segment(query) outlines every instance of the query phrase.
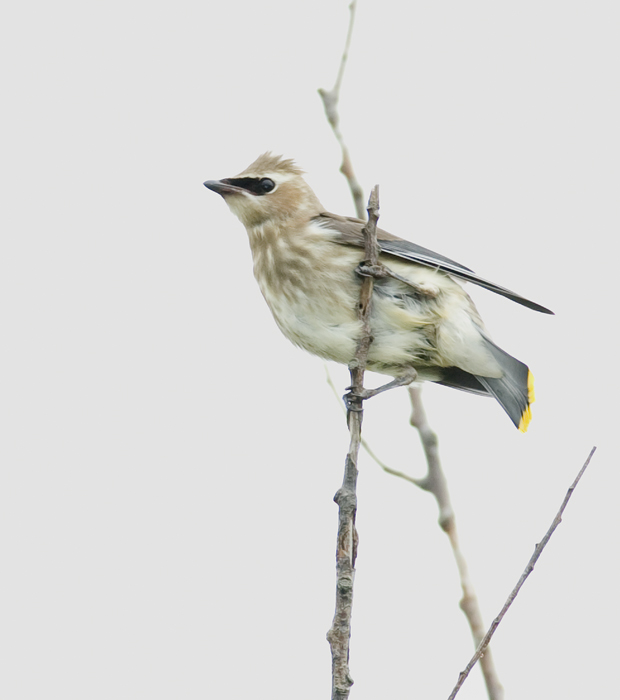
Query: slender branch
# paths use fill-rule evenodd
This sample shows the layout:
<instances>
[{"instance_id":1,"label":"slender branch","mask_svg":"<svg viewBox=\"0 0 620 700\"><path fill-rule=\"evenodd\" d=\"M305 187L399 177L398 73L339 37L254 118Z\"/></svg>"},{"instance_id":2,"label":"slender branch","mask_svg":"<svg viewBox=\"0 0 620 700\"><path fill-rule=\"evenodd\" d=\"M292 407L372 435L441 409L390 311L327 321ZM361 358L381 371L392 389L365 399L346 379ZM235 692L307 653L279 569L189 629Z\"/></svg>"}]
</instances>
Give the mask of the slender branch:
<instances>
[{"instance_id":1,"label":"slender branch","mask_svg":"<svg viewBox=\"0 0 620 700\"><path fill-rule=\"evenodd\" d=\"M374 278L371 274L362 278L358 315L362 323L362 336L357 346L355 360L349 367L351 372L352 388L353 393L360 393L363 389L363 378L369 350L372 339L372 334L370 324L370 316L372 297L374 286ZM379 188L376 184L371 192L368 204L368 221L362 230L365 240L365 262L371 267L376 266L378 261L377 226L379 215ZM359 405L361 409L362 402L360 400Z\"/></svg>"},{"instance_id":2,"label":"slender branch","mask_svg":"<svg viewBox=\"0 0 620 700\"><path fill-rule=\"evenodd\" d=\"M353 32L357 2L357 0L352 0L349 6L350 13L350 17L346 40L336 80L332 92L338 95L343 80L346 63L348 59L348 54L351 42ZM335 119L337 124L338 118L337 113L335 113Z\"/></svg>"},{"instance_id":3,"label":"slender branch","mask_svg":"<svg viewBox=\"0 0 620 700\"><path fill-rule=\"evenodd\" d=\"M363 417L363 382L368 353L372 338L369 319L371 311L374 280L371 276L362 278L358 316L362 323L362 331L357 347L354 361L350 364L351 392L348 402L348 424L350 432L350 446L345 462L345 471L342 485L334 497L339 509L336 561L337 580L335 613L332 625L327 635L332 655L332 700L346 700L353 682L349 669L349 645L351 630L351 619L356 552L358 539L355 524L357 503L356 488L358 471L357 466L361 436L361 429ZM368 208L368 223L364 228L366 255L376 265L377 253L376 230L379 208L378 185L371 192Z\"/></svg>"},{"instance_id":4,"label":"slender branch","mask_svg":"<svg viewBox=\"0 0 620 700\"><path fill-rule=\"evenodd\" d=\"M459 675L458 681L448 699L453 700L474 666L484 653L486 648L499 625L518 594L525 581L533 570L536 563L557 527L561 522L564 511L571 497L594 454L596 448L594 446L571 486L568 490L560 508L548 530L541 541L536 546L534 552L520 578L508 597L501 611L493 621L489 629L481 641L474 655L464 670Z\"/></svg>"},{"instance_id":5,"label":"slender branch","mask_svg":"<svg viewBox=\"0 0 620 700\"><path fill-rule=\"evenodd\" d=\"M481 611L465 558L460 548L455 519L446 479L439 456L437 436L430 427L421 398L422 386L416 385L408 388L412 407L410 422L418 431L427 460L428 470L426 476L415 481L416 485L429 492L435 497L439 511L439 525L448 536L458 571L463 595L459 604L468 622L475 646L478 646L483 638L485 630ZM489 700L503 700L504 690L499 680L490 648L481 659L481 668Z\"/></svg>"},{"instance_id":6,"label":"slender branch","mask_svg":"<svg viewBox=\"0 0 620 700\"><path fill-rule=\"evenodd\" d=\"M354 202L357 215L360 219L364 217L364 195L363 190L355 175L348 149L339 127L339 120L338 105L340 94L340 90L343 78L352 36L354 24L357 0L353 0L349 5L350 17L346 40L335 84L331 90L319 89L318 92L322 99L327 119L342 150L342 160L340 171L347 179Z\"/></svg>"}]
</instances>

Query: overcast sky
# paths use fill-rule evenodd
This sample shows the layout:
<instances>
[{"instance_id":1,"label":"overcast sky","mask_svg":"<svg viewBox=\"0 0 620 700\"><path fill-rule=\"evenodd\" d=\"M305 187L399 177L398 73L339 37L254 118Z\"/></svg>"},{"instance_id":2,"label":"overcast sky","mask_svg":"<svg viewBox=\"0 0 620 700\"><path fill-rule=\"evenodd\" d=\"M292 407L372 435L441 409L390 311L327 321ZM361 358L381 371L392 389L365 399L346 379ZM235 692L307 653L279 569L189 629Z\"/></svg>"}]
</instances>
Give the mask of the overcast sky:
<instances>
[{"instance_id":1,"label":"overcast sky","mask_svg":"<svg viewBox=\"0 0 620 700\"><path fill-rule=\"evenodd\" d=\"M330 697L330 657L325 635L333 616L336 506L348 436L340 408L326 383L324 363L293 347L281 336L254 282L246 233L218 196L202 187L203 180L235 175L266 149L297 160L326 208L346 215L354 211L316 88L333 85L349 18L346 2L75 2L35 2L5 8L0 28L3 72L0 293L2 332L0 533L2 674L0 695L8 700L96 700ZM508 699L609 697L616 680L618 649L618 272L620 129L618 7L616 2L361 2L341 102L341 123L363 188L381 184L381 226L461 262L486 277L555 310L545 317L477 288L469 290L497 343L532 367L538 386L530 431L519 434L496 403L432 385L424 388L426 410L437 432L465 552L487 623L493 619L545 531L593 444L599 449L546 552L495 637L493 650ZM359 481L359 551L351 646L352 699L446 697L472 652L455 569L430 496L385 474L363 456ZM408 426L407 392L399 390L369 402L363 429L374 450L391 466L420 476L425 468L417 437ZM459 694L461 700L485 697L477 669ZM347 370L331 366L339 392L348 382Z\"/></svg>"}]
</instances>

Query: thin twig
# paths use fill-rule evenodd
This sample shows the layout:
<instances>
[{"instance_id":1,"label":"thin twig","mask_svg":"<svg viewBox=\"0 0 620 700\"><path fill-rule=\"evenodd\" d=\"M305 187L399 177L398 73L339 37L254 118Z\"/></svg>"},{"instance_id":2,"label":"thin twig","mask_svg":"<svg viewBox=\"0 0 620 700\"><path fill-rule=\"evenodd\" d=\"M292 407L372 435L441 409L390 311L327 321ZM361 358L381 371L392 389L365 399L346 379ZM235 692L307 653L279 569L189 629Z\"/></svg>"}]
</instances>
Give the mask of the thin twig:
<instances>
[{"instance_id":1,"label":"thin twig","mask_svg":"<svg viewBox=\"0 0 620 700\"><path fill-rule=\"evenodd\" d=\"M416 480L416 485L432 494L436 500L439 512L439 523L449 539L458 571L463 595L459 604L468 622L475 645L478 646L483 638L485 629L479 603L469 573L466 560L460 548L454 512L452 507L446 478L440 461L437 436L432 430L428 421L421 397L422 386L416 385L408 388L412 407L410 422L418 431L427 460L428 469L426 477ZM481 659L481 668L489 700L503 700L504 690L499 680L490 648Z\"/></svg>"},{"instance_id":2,"label":"thin twig","mask_svg":"<svg viewBox=\"0 0 620 700\"><path fill-rule=\"evenodd\" d=\"M396 470L390 467L381 460L372 449L366 439L362 437L361 445L367 453L376 463L382 470L389 474L397 477L421 487L421 480L411 476L402 471ZM326 377L326 381L333 393L336 399L338 404L344 412L345 411L344 404L342 403L340 395L331 377L327 364L325 364Z\"/></svg>"},{"instance_id":3,"label":"thin twig","mask_svg":"<svg viewBox=\"0 0 620 700\"><path fill-rule=\"evenodd\" d=\"M460 673L458 681L448 699L453 700L474 666L484 653L489 642L506 613L514 601L525 581L533 570L536 563L557 527L561 522L564 511L571 497L594 454L596 448L594 446L571 486L568 490L560 508L548 530L541 541L536 546L534 552L520 578L508 597L502 609L493 622L477 648L476 652L464 670Z\"/></svg>"},{"instance_id":4,"label":"thin twig","mask_svg":"<svg viewBox=\"0 0 620 700\"><path fill-rule=\"evenodd\" d=\"M331 90L319 89L318 92L322 99L327 119L342 150L342 160L340 171L346 178L350 188L358 218L364 218L364 192L355 175L348 149L339 127L339 120L338 105L340 94L340 90L343 78L353 31L357 0L352 0L349 6L350 17L346 40L335 84Z\"/></svg>"},{"instance_id":5,"label":"thin twig","mask_svg":"<svg viewBox=\"0 0 620 700\"><path fill-rule=\"evenodd\" d=\"M363 390L363 378L372 337L372 333L370 325L370 315L374 282L374 278L371 274L362 278L358 315L362 323L362 335L358 343L354 362L350 364L352 393L359 393ZM368 221L362 231L365 241L365 261L371 268L378 264L377 224L379 216L379 188L376 184L371 192L368 204ZM361 409L362 402L360 400L359 405Z\"/></svg>"},{"instance_id":6,"label":"thin twig","mask_svg":"<svg viewBox=\"0 0 620 700\"><path fill-rule=\"evenodd\" d=\"M357 544L357 535L355 524L357 502L356 489L358 471L357 466L361 436L361 429L363 417L363 382L368 353L372 338L369 319L371 311L374 280L371 276L362 278L358 316L362 323L362 331L357 347L355 359L349 367L351 376L351 393L349 398L348 424L350 432L350 446L345 462L345 471L342 486L333 498L339 507L339 518L336 559L337 580L335 613L332 625L327 635L332 655L332 700L346 700L353 682L349 669L349 645L351 630L351 618ZM377 254L376 229L379 206L377 185L371 192L368 208L368 222L364 229L366 253L369 260L376 264Z\"/></svg>"}]
</instances>

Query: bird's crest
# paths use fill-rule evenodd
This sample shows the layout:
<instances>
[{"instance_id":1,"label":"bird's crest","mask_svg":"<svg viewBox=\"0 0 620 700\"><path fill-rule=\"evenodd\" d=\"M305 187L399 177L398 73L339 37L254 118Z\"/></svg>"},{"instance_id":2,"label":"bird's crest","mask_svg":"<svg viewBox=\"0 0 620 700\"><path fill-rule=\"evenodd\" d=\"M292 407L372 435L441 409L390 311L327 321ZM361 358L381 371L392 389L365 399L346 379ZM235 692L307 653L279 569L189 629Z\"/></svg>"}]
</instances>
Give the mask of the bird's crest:
<instances>
[{"instance_id":1,"label":"bird's crest","mask_svg":"<svg viewBox=\"0 0 620 700\"><path fill-rule=\"evenodd\" d=\"M301 175L305 172L299 168L292 159L286 159L282 156L274 155L270 152L266 152L258 157L252 164L241 173L238 177L261 176L270 173L286 173L294 175Z\"/></svg>"}]
</instances>

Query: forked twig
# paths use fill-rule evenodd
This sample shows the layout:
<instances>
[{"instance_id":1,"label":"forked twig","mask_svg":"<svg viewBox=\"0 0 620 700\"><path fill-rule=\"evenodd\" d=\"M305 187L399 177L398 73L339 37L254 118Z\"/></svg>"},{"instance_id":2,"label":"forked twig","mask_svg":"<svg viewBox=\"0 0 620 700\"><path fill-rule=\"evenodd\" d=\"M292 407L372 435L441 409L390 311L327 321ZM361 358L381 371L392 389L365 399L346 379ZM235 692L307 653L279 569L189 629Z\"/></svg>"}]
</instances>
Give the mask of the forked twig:
<instances>
[{"instance_id":1,"label":"forked twig","mask_svg":"<svg viewBox=\"0 0 620 700\"><path fill-rule=\"evenodd\" d=\"M465 668L459 675L458 681L447 700L453 700L474 666L483 654L493 635L519 592L525 581L533 570L536 563L557 527L561 522L564 511L573 493L590 462L596 450L596 446L594 446L571 486L568 490L560 508L555 517L550 527L542 539L536 546L533 554L515 586L508 597L498 616L494 619L490 627L480 643L474 655Z\"/></svg>"}]
</instances>

